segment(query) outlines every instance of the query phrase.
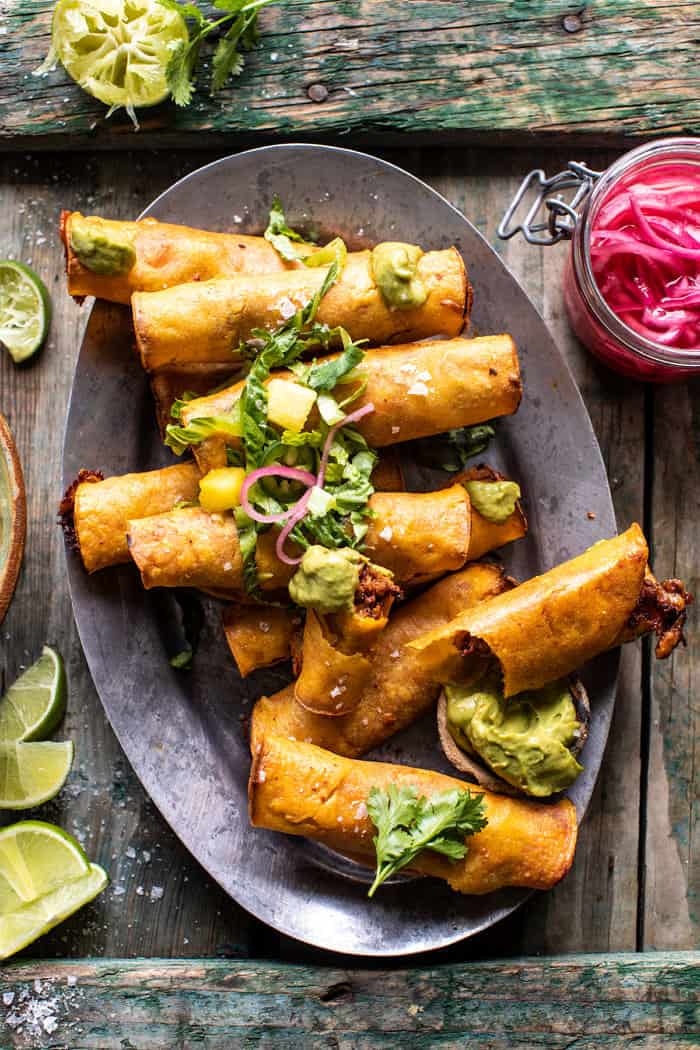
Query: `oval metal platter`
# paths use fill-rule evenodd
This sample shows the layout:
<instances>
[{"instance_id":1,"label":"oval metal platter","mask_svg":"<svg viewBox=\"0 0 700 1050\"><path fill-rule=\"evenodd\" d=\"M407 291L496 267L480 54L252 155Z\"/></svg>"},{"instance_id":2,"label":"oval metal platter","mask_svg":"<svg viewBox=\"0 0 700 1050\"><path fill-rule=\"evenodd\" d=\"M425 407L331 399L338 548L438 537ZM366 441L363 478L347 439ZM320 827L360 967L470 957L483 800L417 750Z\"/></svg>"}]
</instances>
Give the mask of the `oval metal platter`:
<instances>
[{"instance_id":1,"label":"oval metal platter","mask_svg":"<svg viewBox=\"0 0 700 1050\"><path fill-rule=\"evenodd\" d=\"M142 590L136 570L127 566L86 576L77 555L68 550L67 561L74 612L87 661L107 715L139 778L170 825L206 870L248 911L283 933L324 949L364 956L399 956L442 947L479 932L504 917L528 897L526 891L507 891L481 897L461 897L439 882L400 878L368 902L366 871L309 842L250 828L245 791L250 761L245 726L255 697L283 686L288 672L265 672L241 681L227 651L216 603L208 604L202 639L190 674L171 669L172 595ZM184 178L157 199L143 214L165 221L218 230L260 233L274 192L282 198L291 224L315 223L323 232L340 234L354 247L383 240L403 240L435 248L456 244L464 256L474 288L473 326L480 333L511 332L518 346L524 375L524 399L517 416L500 422L487 460L521 482L530 526L529 536L504 551L505 567L521 580L542 571L617 531L606 473L587 412L566 364L534 306L488 243L454 207L422 182L387 162L350 150L308 145L285 145L257 149L217 161ZM133 352L128 309L100 302L92 310L78 361L67 423L63 467L66 487L82 467L101 470L107 475L158 467L171 461L157 435L148 383ZM613 709L618 657L611 653L589 665L583 677L594 703L591 731L584 753L585 771L570 792L581 819L589 802L602 758ZM394 739L371 756L447 771L432 716Z\"/></svg>"}]
</instances>

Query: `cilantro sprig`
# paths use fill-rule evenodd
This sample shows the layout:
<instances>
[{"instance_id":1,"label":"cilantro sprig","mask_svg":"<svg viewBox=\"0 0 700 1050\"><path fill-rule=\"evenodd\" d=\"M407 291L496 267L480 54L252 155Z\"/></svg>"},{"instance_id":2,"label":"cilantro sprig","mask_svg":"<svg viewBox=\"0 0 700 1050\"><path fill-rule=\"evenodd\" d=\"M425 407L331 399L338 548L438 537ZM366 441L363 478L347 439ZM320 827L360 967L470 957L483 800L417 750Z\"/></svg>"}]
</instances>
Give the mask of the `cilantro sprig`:
<instances>
[{"instance_id":1,"label":"cilantro sprig","mask_svg":"<svg viewBox=\"0 0 700 1050\"><path fill-rule=\"evenodd\" d=\"M483 794L472 795L469 790L453 789L430 797L418 796L413 787L399 787L391 783L386 790L372 786L367 799L368 813L377 831L373 840L377 856L376 875L368 894L370 898L386 879L414 861L423 850L432 850L455 862L467 856L468 846L464 839L483 829L488 822L485 813Z\"/></svg>"},{"instance_id":2,"label":"cilantro sprig","mask_svg":"<svg viewBox=\"0 0 700 1050\"><path fill-rule=\"evenodd\" d=\"M275 0L213 0L213 7L226 13L218 19L208 19L195 3L176 0L158 0L162 6L180 13L188 23L190 37L188 41L181 41L174 47L166 69L166 79L173 99L178 106L186 107L191 101L195 86L195 73L203 42L211 34L228 24L228 28L216 45L212 62L211 95L223 88L229 77L240 75L245 61L243 52L252 50L258 44L259 36L257 25L258 10Z\"/></svg>"}]
</instances>

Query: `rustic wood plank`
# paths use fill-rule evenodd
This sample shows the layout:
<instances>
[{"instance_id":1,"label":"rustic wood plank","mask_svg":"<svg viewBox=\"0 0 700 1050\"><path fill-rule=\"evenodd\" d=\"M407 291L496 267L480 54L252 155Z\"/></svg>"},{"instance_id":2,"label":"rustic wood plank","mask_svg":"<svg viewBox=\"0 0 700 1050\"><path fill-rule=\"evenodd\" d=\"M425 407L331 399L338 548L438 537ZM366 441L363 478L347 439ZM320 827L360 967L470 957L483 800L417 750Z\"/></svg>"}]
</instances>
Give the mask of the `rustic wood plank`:
<instances>
[{"instance_id":1,"label":"rustic wood plank","mask_svg":"<svg viewBox=\"0 0 700 1050\"><path fill-rule=\"evenodd\" d=\"M178 1047L228 1048L233 1047L338 1048L342 1050L375 1050L379 1047L460 1047L466 1045L501 1050L530 1050L534 1047L588 1050L631 1045L654 1050L696 1046L700 1033L698 1002L700 954L692 953L662 953L651 955L589 955L403 970L307 968L259 962L135 960L37 962L10 966L3 974L3 1003L0 1031L2 1046L86 1050L163 1050Z\"/></svg>"},{"instance_id":2,"label":"rustic wood plank","mask_svg":"<svg viewBox=\"0 0 700 1050\"><path fill-rule=\"evenodd\" d=\"M203 84L187 111L168 104L142 112L142 131L136 136L123 115L104 122L105 108L84 94L61 70L40 79L31 75L47 51L52 0L16 0L3 15L5 31L0 43L0 142L6 147L51 146L132 148L184 144L198 148L224 141L228 136L325 138L355 134L388 143L390 136L450 136L461 141L532 141L532 135L559 142L564 134L602 143L643 135L698 131L700 98L696 45L700 16L696 0L620 0L584 5L565 0L484 0L469 4L451 0L407 3L397 0L282 0L261 15L263 41L240 80L212 100Z\"/></svg>"},{"instance_id":3,"label":"rustic wood plank","mask_svg":"<svg viewBox=\"0 0 700 1050\"><path fill-rule=\"evenodd\" d=\"M656 949L697 945L700 932L700 829L697 824L700 801L700 708L697 697L698 681L697 647L700 639L697 608L691 608L687 630L688 648L676 652L671 660L653 667L648 750L650 755L647 790L646 867L644 947ZM700 590L698 523L700 516L700 385L696 381L656 390L654 397L655 460L653 466L652 535L656 572L663 576L682 576L698 601Z\"/></svg>"}]
</instances>

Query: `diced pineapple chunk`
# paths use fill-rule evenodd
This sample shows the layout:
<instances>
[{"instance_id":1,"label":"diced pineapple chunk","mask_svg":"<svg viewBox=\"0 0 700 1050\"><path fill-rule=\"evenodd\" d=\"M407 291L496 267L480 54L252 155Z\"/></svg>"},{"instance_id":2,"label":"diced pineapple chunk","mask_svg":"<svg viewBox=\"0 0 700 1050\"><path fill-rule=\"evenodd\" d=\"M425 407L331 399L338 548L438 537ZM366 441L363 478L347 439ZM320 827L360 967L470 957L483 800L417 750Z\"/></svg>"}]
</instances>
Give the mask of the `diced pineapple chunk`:
<instances>
[{"instance_id":1,"label":"diced pineapple chunk","mask_svg":"<svg viewBox=\"0 0 700 1050\"><path fill-rule=\"evenodd\" d=\"M267 386L268 402L268 420L283 429L298 432L302 430L312 407L316 400L316 393L312 390L297 383L281 379L272 379Z\"/></svg>"},{"instance_id":2,"label":"diced pineapple chunk","mask_svg":"<svg viewBox=\"0 0 700 1050\"><path fill-rule=\"evenodd\" d=\"M245 470L240 467L228 467L212 469L200 480L199 487L201 508L209 512L222 512L237 507L240 503L241 488L246 476Z\"/></svg>"}]
</instances>

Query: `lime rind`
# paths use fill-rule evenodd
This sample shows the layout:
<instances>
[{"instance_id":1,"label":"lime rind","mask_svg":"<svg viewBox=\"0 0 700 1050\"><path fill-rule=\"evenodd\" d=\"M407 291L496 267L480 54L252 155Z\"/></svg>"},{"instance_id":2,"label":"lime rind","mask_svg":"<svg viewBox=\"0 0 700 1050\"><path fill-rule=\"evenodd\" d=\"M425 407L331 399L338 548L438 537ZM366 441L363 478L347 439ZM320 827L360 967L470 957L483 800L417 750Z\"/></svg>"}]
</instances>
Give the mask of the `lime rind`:
<instances>
[{"instance_id":1,"label":"lime rind","mask_svg":"<svg viewBox=\"0 0 700 1050\"><path fill-rule=\"evenodd\" d=\"M30 742L16 741L0 745L0 809L23 810L36 807L54 798L63 787L70 771L74 755L73 741L57 742L45 741Z\"/></svg>"},{"instance_id":2,"label":"lime rind","mask_svg":"<svg viewBox=\"0 0 700 1050\"><path fill-rule=\"evenodd\" d=\"M90 863L81 845L71 836L55 825L40 820L23 820L0 830L0 911L0 915L12 910L13 899L9 896L10 892L21 901L26 903L44 895L66 882L83 876L88 872Z\"/></svg>"},{"instance_id":3,"label":"lime rind","mask_svg":"<svg viewBox=\"0 0 700 1050\"><path fill-rule=\"evenodd\" d=\"M0 701L0 744L18 740L25 741L43 740L53 732L65 714L67 693L67 686L65 668L60 654L49 646L44 646L40 658L10 686Z\"/></svg>"},{"instance_id":4,"label":"lime rind","mask_svg":"<svg viewBox=\"0 0 700 1050\"><path fill-rule=\"evenodd\" d=\"M62 0L55 8L52 27L52 50L71 77L87 92L113 109L124 107L132 114L134 109L157 105L169 95L165 69L174 48L181 42L188 42L189 36L185 21L179 13L161 6L156 0Z\"/></svg>"},{"instance_id":5,"label":"lime rind","mask_svg":"<svg viewBox=\"0 0 700 1050\"><path fill-rule=\"evenodd\" d=\"M109 880L104 870L98 864L90 864L87 873L62 884L51 891L0 916L0 959L6 959L49 931L92 900L104 890Z\"/></svg>"},{"instance_id":6,"label":"lime rind","mask_svg":"<svg viewBox=\"0 0 700 1050\"><path fill-rule=\"evenodd\" d=\"M0 260L0 342L6 346L15 363L23 363L35 354L44 343L48 330L51 314L51 306L49 294L42 280L30 267L14 260Z\"/></svg>"}]
</instances>

